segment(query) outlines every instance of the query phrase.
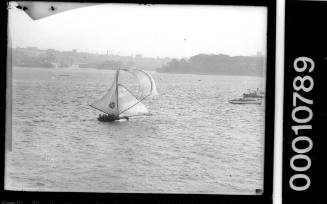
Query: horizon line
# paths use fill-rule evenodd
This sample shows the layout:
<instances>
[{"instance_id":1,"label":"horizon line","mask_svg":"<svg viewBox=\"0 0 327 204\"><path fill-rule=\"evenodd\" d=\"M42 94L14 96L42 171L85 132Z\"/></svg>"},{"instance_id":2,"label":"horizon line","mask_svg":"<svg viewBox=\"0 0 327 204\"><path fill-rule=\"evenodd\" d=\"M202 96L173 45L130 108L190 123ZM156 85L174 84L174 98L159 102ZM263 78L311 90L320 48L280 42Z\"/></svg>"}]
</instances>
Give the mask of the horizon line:
<instances>
[{"instance_id":1,"label":"horizon line","mask_svg":"<svg viewBox=\"0 0 327 204\"><path fill-rule=\"evenodd\" d=\"M166 56L164 57L160 56L152 57L146 56L142 54L138 53L136 54L124 55L109 53L101 53L86 51L82 51L75 48L73 48L69 50L61 50L53 48L43 48L43 49L36 46L27 46L23 47L17 46L16 47L12 47L12 49L23 48L23 49L30 48L36 48L39 50L53 50L63 52L74 52L75 49L76 51L76 53L83 53L101 55L107 55L125 57L135 57L139 55L140 55L141 58L154 58L154 59L158 58L165 59L163 58L176 59L184 59L191 58L191 57L204 54L205 55L226 55L230 57L243 57L241 56L249 57L253 57L257 56L266 57L266 56L263 52L259 51L255 54L249 55L233 55L222 53L200 53L196 54L186 57L174 57Z\"/></svg>"}]
</instances>

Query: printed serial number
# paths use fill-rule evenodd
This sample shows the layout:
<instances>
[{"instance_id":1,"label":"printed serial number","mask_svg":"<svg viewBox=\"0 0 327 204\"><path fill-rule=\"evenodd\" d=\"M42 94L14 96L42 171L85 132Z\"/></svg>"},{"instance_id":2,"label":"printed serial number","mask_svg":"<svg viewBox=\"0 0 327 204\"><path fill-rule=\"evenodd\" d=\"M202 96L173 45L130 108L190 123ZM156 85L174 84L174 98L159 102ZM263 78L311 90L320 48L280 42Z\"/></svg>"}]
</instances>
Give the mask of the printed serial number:
<instances>
[{"instance_id":1,"label":"printed serial number","mask_svg":"<svg viewBox=\"0 0 327 204\"><path fill-rule=\"evenodd\" d=\"M313 143L311 138L307 136L303 135L304 130L308 131L312 130L312 126L310 123L313 117L312 107L313 103L313 100L305 97L305 94L311 92L314 86L314 81L310 74L314 69L315 65L314 61L310 58L306 57L297 57L293 63L293 67L297 73L302 73L306 71L308 75L302 76L296 76L293 81L293 109L291 114L294 125L291 127L294 132L295 137L292 141L292 150L296 153L290 160L290 166L296 173L289 179L289 184L292 189L296 191L302 191L307 190L310 186L311 182L310 178L305 172L310 169L311 165L311 161L310 157L306 155L313 147ZM306 164L305 166L300 166L296 165L296 161L301 161L299 160L304 160ZM298 144L302 144L301 146Z\"/></svg>"}]
</instances>

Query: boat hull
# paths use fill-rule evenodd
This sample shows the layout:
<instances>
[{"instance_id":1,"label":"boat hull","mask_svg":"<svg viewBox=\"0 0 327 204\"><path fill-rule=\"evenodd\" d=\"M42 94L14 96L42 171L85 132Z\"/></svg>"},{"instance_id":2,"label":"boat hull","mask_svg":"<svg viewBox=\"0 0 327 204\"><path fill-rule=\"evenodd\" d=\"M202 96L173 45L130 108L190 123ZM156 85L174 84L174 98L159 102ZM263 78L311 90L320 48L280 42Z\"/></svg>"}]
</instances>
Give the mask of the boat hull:
<instances>
[{"instance_id":1,"label":"boat hull","mask_svg":"<svg viewBox=\"0 0 327 204\"><path fill-rule=\"evenodd\" d=\"M124 118L116 120L100 119L98 117L98 121L103 122L119 122L128 121L128 120Z\"/></svg>"},{"instance_id":2,"label":"boat hull","mask_svg":"<svg viewBox=\"0 0 327 204\"><path fill-rule=\"evenodd\" d=\"M234 104L260 104L263 102L260 100L243 100L245 101L239 100L229 100L229 103Z\"/></svg>"},{"instance_id":3,"label":"boat hull","mask_svg":"<svg viewBox=\"0 0 327 204\"><path fill-rule=\"evenodd\" d=\"M103 122L112 122L119 121L117 122L125 121L129 120L129 117L125 116L121 117L116 116L118 117L106 115L99 115L98 120L98 121Z\"/></svg>"}]
</instances>

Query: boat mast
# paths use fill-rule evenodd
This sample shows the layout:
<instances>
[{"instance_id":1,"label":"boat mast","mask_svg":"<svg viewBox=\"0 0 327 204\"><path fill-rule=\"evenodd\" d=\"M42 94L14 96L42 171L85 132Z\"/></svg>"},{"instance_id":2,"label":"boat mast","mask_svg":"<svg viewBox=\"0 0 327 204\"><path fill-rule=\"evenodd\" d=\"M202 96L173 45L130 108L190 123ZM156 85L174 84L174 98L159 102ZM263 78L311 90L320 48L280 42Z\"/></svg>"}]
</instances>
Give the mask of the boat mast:
<instances>
[{"instance_id":1,"label":"boat mast","mask_svg":"<svg viewBox=\"0 0 327 204\"><path fill-rule=\"evenodd\" d=\"M116 91L115 89L116 93L116 103L118 115L119 117L119 112L118 97L118 83L119 73L120 69L117 69L116 74Z\"/></svg>"}]
</instances>

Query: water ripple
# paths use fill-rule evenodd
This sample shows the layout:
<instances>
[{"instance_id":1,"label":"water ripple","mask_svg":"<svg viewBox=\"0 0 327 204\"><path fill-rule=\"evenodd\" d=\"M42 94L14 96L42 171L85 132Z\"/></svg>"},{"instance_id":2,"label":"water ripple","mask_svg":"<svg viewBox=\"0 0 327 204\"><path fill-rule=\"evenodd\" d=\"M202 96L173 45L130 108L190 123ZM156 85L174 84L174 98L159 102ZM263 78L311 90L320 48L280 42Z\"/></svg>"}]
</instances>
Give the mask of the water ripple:
<instances>
[{"instance_id":1,"label":"water ripple","mask_svg":"<svg viewBox=\"0 0 327 204\"><path fill-rule=\"evenodd\" d=\"M67 69L63 70L25 69L15 68L13 87L13 127L14 151L7 155L7 166L6 188L14 190L66 191L123 192L184 193L196 193L255 194L255 189L263 189L263 175L264 107L259 105L239 106L227 103L229 99L239 97L247 89L263 87L261 78L251 77L219 76L180 74L179 75L152 73L157 83L160 98L144 101L151 112L149 116L132 118L127 122L103 123L95 120L99 112L88 107L91 102L100 97L110 85L114 75L113 71Z\"/></svg>"}]
</instances>

